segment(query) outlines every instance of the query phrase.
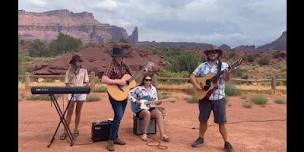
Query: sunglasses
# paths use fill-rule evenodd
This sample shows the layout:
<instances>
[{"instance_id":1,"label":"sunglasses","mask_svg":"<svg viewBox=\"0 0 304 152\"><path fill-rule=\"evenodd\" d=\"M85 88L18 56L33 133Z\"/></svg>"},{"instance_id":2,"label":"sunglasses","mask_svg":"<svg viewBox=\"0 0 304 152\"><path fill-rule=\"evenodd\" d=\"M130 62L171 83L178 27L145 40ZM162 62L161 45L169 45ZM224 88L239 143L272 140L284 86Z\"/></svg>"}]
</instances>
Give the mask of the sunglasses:
<instances>
[{"instance_id":1,"label":"sunglasses","mask_svg":"<svg viewBox=\"0 0 304 152\"><path fill-rule=\"evenodd\" d=\"M151 81L151 79L145 79L145 81Z\"/></svg>"}]
</instances>

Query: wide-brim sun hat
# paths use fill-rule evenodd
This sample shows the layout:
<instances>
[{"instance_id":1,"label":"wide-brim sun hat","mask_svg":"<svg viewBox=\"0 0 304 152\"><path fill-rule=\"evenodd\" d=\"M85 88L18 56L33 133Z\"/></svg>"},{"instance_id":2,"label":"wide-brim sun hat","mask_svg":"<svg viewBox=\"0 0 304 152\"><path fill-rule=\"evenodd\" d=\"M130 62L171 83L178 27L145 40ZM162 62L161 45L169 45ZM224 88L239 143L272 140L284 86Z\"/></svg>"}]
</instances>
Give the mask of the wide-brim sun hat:
<instances>
[{"instance_id":1,"label":"wide-brim sun hat","mask_svg":"<svg viewBox=\"0 0 304 152\"><path fill-rule=\"evenodd\" d=\"M128 52L124 49L118 48L113 48L112 51L112 55L111 53L112 57L121 57L126 56Z\"/></svg>"}]
</instances>

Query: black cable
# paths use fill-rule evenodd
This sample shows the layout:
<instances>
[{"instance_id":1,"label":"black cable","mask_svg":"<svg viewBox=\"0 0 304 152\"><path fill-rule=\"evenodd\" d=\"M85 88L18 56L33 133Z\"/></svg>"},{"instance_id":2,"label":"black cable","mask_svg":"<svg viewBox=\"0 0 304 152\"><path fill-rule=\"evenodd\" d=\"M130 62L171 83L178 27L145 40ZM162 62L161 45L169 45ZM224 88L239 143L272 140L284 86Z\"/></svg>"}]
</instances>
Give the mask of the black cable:
<instances>
[{"instance_id":1,"label":"black cable","mask_svg":"<svg viewBox=\"0 0 304 152\"><path fill-rule=\"evenodd\" d=\"M263 122L278 121L286 121L286 118L282 119L275 119L261 120L257 120L243 121L238 121L226 123L227 124L235 124L239 123L254 122ZM200 128L193 127L190 129L198 129ZM213 125L208 125L208 127L213 126L216 124L211 124ZM186 128L185 126L184 128Z\"/></svg>"},{"instance_id":2,"label":"black cable","mask_svg":"<svg viewBox=\"0 0 304 152\"><path fill-rule=\"evenodd\" d=\"M161 144L161 141L157 140L153 138L151 138L151 140L146 142L146 145L149 146L154 146L158 148L159 149L164 150L168 149L168 147L164 145ZM155 143L156 142L156 144L152 144Z\"/></svg>"}]
</instances>

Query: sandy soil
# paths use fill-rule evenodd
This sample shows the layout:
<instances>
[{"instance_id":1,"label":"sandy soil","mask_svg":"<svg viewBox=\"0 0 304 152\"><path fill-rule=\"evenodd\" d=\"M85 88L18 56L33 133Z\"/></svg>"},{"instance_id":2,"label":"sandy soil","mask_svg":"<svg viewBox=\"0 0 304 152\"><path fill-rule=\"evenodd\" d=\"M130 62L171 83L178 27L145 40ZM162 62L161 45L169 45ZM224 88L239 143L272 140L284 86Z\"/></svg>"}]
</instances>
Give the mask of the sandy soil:
<instances>
[{"instance_id":1,"label":"sandy soil","mask_svg":"<svg viewBox=\"0 0 304 152\"><path fill-rule=\"evenodd\" d=\"M53 104L52 108L50 102L44 101L27 101L23 100L19 101L19 150L22 152L34 152L38 151L49 152L85 152L106 151L106 142L98 142L90 144L91 126L92 122L98 120L105 120L112 117L113 113L106 94L100 94L102 101L94 102L86 102L83 108L80 129L80 136L77 138L74 146L69 146L68 141L60 141L58 133L55 140L50 148L46 148L55 130L59 120L59 117ZM229 104L227 107L227 117L228 122L227 127L229 140L233 146L236 152L282 152L286 151L286 105L278 104L274 103L275 96L267 96L269 101L265 107L255 105L250 109L242 107L242 101L241 97L229 97ZM205 136L205 142L203 146L197 148L193 148L189 145L198 137L198 111L197 104L187 103L182 96L178 95L178 100L174 103L168 102L161 105L167 109L167 115L165 121L167 134L170 136L171 141L168 143L160 143L168 147L167 151L177 152L194 151L198 151L219 152L223 151L223 142L217 126L213 122L212 114L209 121L209 127ZM137 136L133 134L132 130L133 126L132 114L129 103L121 125L120 134L127 143L125 146L115 146L116 151L120 152L163 151L154 146L148 146ZM159 139L159 133L151 138ZM73 116L71 125L72 131L74 127ZM60 106L63 106L62 101L59 101ZM60 127L60 134L64 128ZM251 121L262 121L260 122L249 122ZM275 120L273 121L263 121L265 120ZM64 106L67 106L65 101Z\"/></svg>"}]
</instances>

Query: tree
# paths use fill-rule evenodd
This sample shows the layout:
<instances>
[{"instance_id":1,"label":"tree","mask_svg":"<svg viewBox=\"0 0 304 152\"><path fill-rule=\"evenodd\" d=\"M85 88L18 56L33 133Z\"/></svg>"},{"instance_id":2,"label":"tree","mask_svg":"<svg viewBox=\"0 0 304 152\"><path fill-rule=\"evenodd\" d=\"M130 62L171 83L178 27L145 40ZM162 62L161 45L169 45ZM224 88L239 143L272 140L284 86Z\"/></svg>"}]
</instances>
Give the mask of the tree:
<instances>
[{"instance_id":1,"label":"tree","mask_svg":"<svg viewBox=\"0 0 304 152\"><path fill-rule=\"evenodd\" d=\"M32 57L36 57L49 56L50 54L49 50L46 44L47 43L45 43L38 39L37 39L33 41L31 45L31 48L29 50L29 55Z\"/></svg>"},{"instance_id":2,"label":"tree","mask_svg":"<svg viewBox=\"0 0 304 152\"><path fill-rule=\"evenodd\" d=\"M80 39L72 38L74 37L61 33L59 33L56 40L54 40L50 43L49 48L53 51L55 55L60 54L66 53L68 52L77 51L82 45L82 43Z\"/></svg>"}]
</instances>

